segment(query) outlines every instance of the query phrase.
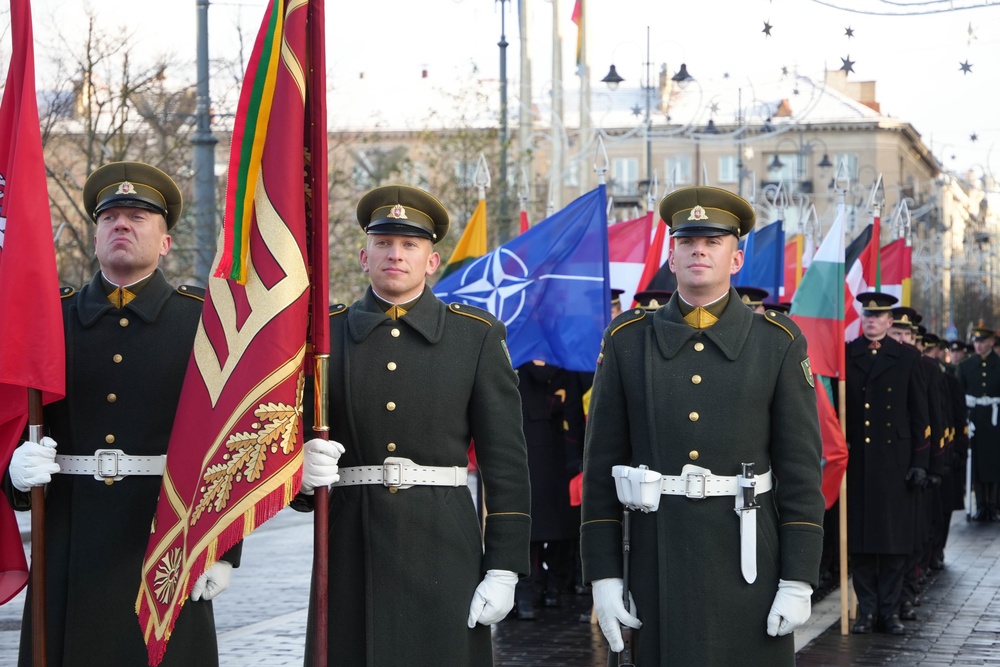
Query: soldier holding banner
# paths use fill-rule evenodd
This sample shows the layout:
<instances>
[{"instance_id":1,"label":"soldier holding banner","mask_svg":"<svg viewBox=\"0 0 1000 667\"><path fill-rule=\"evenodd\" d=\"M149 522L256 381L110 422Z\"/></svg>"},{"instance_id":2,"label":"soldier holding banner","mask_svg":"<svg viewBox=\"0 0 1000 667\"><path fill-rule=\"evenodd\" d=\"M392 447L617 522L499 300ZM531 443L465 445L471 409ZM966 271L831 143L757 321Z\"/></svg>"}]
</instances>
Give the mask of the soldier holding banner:
<instances>
[{"instance_id":1,"label":"soldier holding banner","mask_svg":"<svg viewBox=\"0 0 1000 667\"><path fill-rule=\"evenodd\" d=\"M136 599L152 520L155 513L172 425L202 306L202 291L188 287L172 288L157 267L172 245L169 231L181 214L182 195L172 179L160 170L137 161L106 164L91 174L83 187L84 207L95 222L95 247L100 270L79 292L65 287L62 302L67 356L67 398L45 407L47 434L40 442L24 442L14 453L5 487L15 509L29 509L30 487L48 484L45 506L46 630L48 664L66 666L147 665L147 650L136 614ZM227 588L232 567L238 564L240 547L233 548L200 577L178 618L162 666L217 665L218 653L211 599ZM31 666L31 594L24 608L19 666Z\"/></svg>"},{"instance_id":2,"label":"soldier holding banner","mask_svg":"<svg viewBox=\"0 0 1000 667\"><path fill-rule=\"evenodd\" d=\"M367 237L359 259L372 284L361 299L348 307L334 306L330 316L331 360L328 380L330 435L335 450L307 449L303 466L308 470L327 468L302 487L306 492L331 482L329 513L328 652L330 665L372 666L449 665L492 665L491 625L503 619L513 607L516 581L529 573L530 490L517 379L507 351L505 326L485 310L459 304L444 305L425 283L441 263L433 245L445 237L449 224L448 212L436 198L417 188L393 185L376 188L359 200L357 218ZM485 491L485 533L481 529L467 481L468 449L472 439ZM310 510L312 497L301 493L292 503L297 509ZM316 632L310 616L308 636Z\"/></svg>"},{"instance_id":3,"label":"soldier holding banner","mask_svg":"<svg viewBox=\"0 0 1000 667\"><path fill-rule=\"evenodd\" d=\"M668 263L677 277L677 289L667 304L653 312L630 308L607 327L595 380L586 439L581 540L585 580L591 581L598 620L613 652L624 648L620 624L640 629L637 650L639 664L741 664L749 658L756 664L794 664L793 631L809 618L812 589L817 583L822 541L821 445L814 386L804 338L790 318L775 312L755 314L729 285L744 260L737 239L751 230L756 219L750 203L727 191L709 187L690 187L673 192L660 202L660 213L675 239ZM630 587L624 584L622 500L630 510Z\"/></svg>"}]
</instances>

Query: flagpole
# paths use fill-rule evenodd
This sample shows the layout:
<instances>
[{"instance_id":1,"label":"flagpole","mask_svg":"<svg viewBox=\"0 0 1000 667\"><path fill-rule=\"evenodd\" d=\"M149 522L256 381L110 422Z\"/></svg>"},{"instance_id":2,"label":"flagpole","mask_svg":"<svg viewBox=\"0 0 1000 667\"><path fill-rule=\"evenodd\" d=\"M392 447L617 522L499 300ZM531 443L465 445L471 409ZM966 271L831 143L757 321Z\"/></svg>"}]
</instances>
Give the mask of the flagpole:
<instances>
[{"instance_id":1,"label":"flagpole","mask_svg":"<svg viewBox=\"0 0 1000 667\"><path fill-rule=\"evenodd\" d=\"M838 513L839 517L839 555L840 577L841 619L841 634L845 636L849 634L849 611L850 610L848 580L847 503L847 472L845 471L840 484ZM839 415L842 433L846 439L846 383L838 378L837 383L838 393Z\"/></svg>"},{"instance_id":2,"label":"flagpole","mask_svg":"<svg viewBox=\"0 0 1000 667\"><path fill-rule=\"evenodd\" d=\"M31 487L31 575L32 595L31 599L32 611L32 667L44 667L47 663L46 653L45 608L46 595L45 564L45 503L44 486L39 485ZM40 389L28 388L29 428L29 440L38 443L42 437L43 416L42 407L42 394Z\"/></svg>"}]
</instances>

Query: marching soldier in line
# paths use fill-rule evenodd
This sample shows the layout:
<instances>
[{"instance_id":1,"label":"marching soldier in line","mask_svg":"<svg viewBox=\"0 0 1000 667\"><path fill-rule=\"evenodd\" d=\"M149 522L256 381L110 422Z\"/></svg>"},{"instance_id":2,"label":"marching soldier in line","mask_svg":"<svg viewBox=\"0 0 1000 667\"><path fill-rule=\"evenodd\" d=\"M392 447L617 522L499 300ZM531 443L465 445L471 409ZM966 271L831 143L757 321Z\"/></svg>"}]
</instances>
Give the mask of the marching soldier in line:
<instances>
[{"instance_id":1,"label":"marching soldier in line","mask_svg":"<svg viewBox=\"0 0 1000 667\"><path fill-rule=\"evenodd\" d=\"M813 381L804 338L792 320L778 313L756 314L742 303L729 281L744 263L737 239L751 230L755 221L752 205L734 194L709 186L676 190L660 202L660 214L675 240L668 262L679 283L669 302L653 313L636 307L621 314L606 330L594 386L586 439L581 540L585 580L593 583L594 603L600 626L613 652L624 648L620 624L640 629L637 650L643 664L740 664L750 655L758 664L791 665L794 661L793 631L809 618L811 592L817 581L822 539L821 447ZM642 511L630 512L630 592L624 586L622 499L640 502ZM616 481L630 492L619 496Z\"/></svg>"},{"instance_id":2,"label":"marching soldier in line","mask_svg":"<svg viewBox=\"0 0 1000 667\"><path fill-rule=\"evenodd\" d=\"M972 345L976 351L958 366L958 377L970 411L969 418L970 446L972 458L972 480L975 490L977 511L974 517L975 521L1000 521L1000 506L998 502L998 490L1000 486L1000 427L997 415L1000 408L1000 358L994 350L995 333L993 329L981 326L974 328Z\"/></svg>"},{"instance_id":3,"label":"marching soldier in line","mask_svg":"<svg viewBox=\"0 0 1000 667\"><path fill-rule=\"evenodd\" d=\"M163 171L142 162L114 162L101 167L88 176L83 189L83 204L94 223L95 252L100 269L79 292L64 287L62 294L67 366L67 397L44 408L47 437L23 443L15 452L9 468L10 496L16 509L30 509L30 487L46 484L46 651L48 664L69 667L148 664L146 647L135 609L150 527L155 514L172 426L202 309L204 290L186 286L172 288L157 265L173 245L170 232L182 212L182 194L173 180ZM219 664L212 599L228 588L232 568L239 564L241 547L237 544L199 578L178 618L162 662L163 667ZM32 665L32 597L29 590L24 610L19 666Z\"/></svg>"},{"instance_id":4,"label":"marching soldier in line","mask_svg":"<svg viewBox=\"0 0 1000 667\"><path fill-rule=\"evenodd\" d=\"M315 487L330 484L328 656L330 664L385 667L435 664L479 666L492 664L491 625L503 619L513 607L516 580L529 573L530 489L517 379L506 346L506 327L485 310L458 304L444 305L426 284L441 263L433 245L445 236L450 222L446 208L423 189L391 184L374 189L359 200L357 218L366 238L358 259L371 284L362 298L350 306L333 306L330 317L331 357L329 377L330 439L306 442L303 473L320 470L292 503L296 509L310 510ZM485 532L481 529L467 481L468 447L473 439L485 491ZM311 615L307 635L313 634Z\"/></svg>"},{"instance_id":5,"label":"marching soldier in line","mask_svg":"<svg viewBox=\"0 0 1000 667\"><path fill-rule=\"evenodd\" d=\"M622 309L621 302L621 296L624 292L624 290L617 288L611 288L611 298L610 303L611 319L613 319L619 315Z\"/></svg>"},{"instance_id":6,"label":"marching soldier in line","mask_svg":"<svg viewBox=\"0 0 1000 667\"><path fill-rule=\"evenodd\" d=\"M948 362L954 367L957 373L957 368L968 355L974 351L970 345L961 341L955 340L948 343Z\"/></svg>"},{"instance_id":7,"label":"marching soldier in line","mask_svg":"<svg viewBox=\"0 0 1000 667\"><path fill-rule=\"evenodd\" d=\"M659 308L666 305L670 299L672 292L665 290L654 290L645 290L635 293L634 298L638 306L648 311L655 311Z\"/></svg>"},{"instance_id":8,"label":"marching soldier in line","mask_svg":"<svg viewBox=\"0 0 1000 667\"><path fill-rule=\"evenodd\" d=\"M847 440L850 450L847 472L848 545L859 606L858 620L851 629L854 634L865 634L877 630L894 634L905 633L898 611L907 560L915 550L916 495L926 476L930 452L930 431L927 402L927 388L920 367L920 354L914 348L899 343L887 334L893 323L892 307L897 299L885 293L869 292L856 297L862 305L862 336L847 344L846 361Z\"/></svg>"}]
</instances>

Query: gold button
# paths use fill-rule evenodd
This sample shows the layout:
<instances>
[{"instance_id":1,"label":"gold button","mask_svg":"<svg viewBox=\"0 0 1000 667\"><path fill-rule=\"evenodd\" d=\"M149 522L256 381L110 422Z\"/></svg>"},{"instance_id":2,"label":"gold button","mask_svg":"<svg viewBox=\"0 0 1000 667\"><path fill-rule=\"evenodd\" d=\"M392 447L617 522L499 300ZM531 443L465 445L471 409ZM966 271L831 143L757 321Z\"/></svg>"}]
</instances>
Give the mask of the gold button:
<instances>
[{"instance_id":1,"label":"gold button","mask_svg":"<svg viewBox=\"0 0 1000 667\"><path fill-rule=\"evenodd\" d=\"M693 422L698 421L700 415L696 412L692 412L690 413L689 414L689 420Z\"/></svg>"},{"instance_id":2,"label":"gold button","mask_svg":"<svg viewBox=\"0 0 1000 667\"><path fill-rule=\"evenodd\" d=\"M119 321L120 326L123 327L127 327L129 323L129 319L122 317Z\"/></svg>"},{"instance_id":3,"label":"gold button","mask_svg":"<svg viewBox=\"0 0 1000 667\"><path fill-rule=\"evenodd\" d=\"M120 354L114 354L113 359L114 363L121 363L123 359L122 355Z\"/></svg>"},{"instance_id":4,"label":"gold button","mask_svg":"<svg viewBox=\"0 0 1000 667\"><path fill-rule=\"evenodd\" d=\"M113 403L116 402L117 398L116 394L112 393L108 394L107 399L109 403Z\"/></svg>"},{"instance_id":5,"label":"gold button","mask_svg":"<svg viewBox=\"0 0 1000 667\"><path fill-rule=\"evenodd\" d=\"M113 485L114 481L115 481L113 477L108 477L104 479L104 483L109 486Z\"/></svg>"},{"instance_id":6,"label":"gold button","mask_svg":"<svg viewBox=\"0 0 1000 667\"><path fill-rule=\"evenodd\" d=\"M106 443L111 444L115 442L115 436L112 434L108 434L105 438Z\"/></svg>"},{"instance_id":7,"label":"gold button","mask_svg":"<svg viewBox=\"0 0 1000 667\"><path fill-rule=\"evenodd\" d=\"M870 423L867 419L864 423L865 426L870 426Z\"/></svg>"},{"instance_id":8,"label":"gold button","mask_svg":"<svg viewBox=\"0 0 1000 667\"><path fill-rule=\"evenodd\" d=\"M398 487L390 487L388 491L392 494L394 494L398 492Z\"/></svg>"},{"instance_id":9,"label":"gold button","mask_svg":"<svg viewBox=\"0 0 1000 667\"><path fill-rule=\"evenodd\" d=\"M704 348L704 344L701 342L696 342L694 345L694 350L697 351L702 351Z\"/></svg>"},{"instance_id":10,"label":"gold button","mask_svg":"<svg viewBox=\"0 0 1000 667\"><path fill-rule=\"evenodd\" d=\"M872 349L871 352L872 355L876 355L877 354L877 350L876 349Z\"/></svg>"},{"instance_id":11,"label":"gold button","mask_svg":"<svg viewBox=\"0 0 1000 667\"><path fill-rule=\"evenodd\" d=\"M394 337L399 337L401 331L397 328L393 328L390 333Z\"/></svg>"},{"instance_id":12,"label":"gold button","mask_svg":"<svg viewBox=\"0 0 1000 667\"><path fill-rule=\"evenodd\" d=\"M396 444L392 442L391 442L387 444L387 450L391 452L395 451L396 449Z\"/></svg>"},{"instance_id":13,"label":"gold button","mask_svg":"<svg viewBox=\"0 0 1000 667\"><path fill-rule=\"evenodd\" d=\"M886 391L888 392L886 393L891 393L892 391L892 387L887 387Z\"/></svg>"},{"instance_id":14,"label":"gold button","mask_svg":"<svg viewBox=\"0 0 1000 667\"><path fill-rule=\"evenodd\" d=\"M691 450L693 451L689 452L689 456L690 460L697 460L699 457L699 452L696 450Z\"/></svg>"},{"instance_id":15,"label":"gold button","mask_svg":"<svg viewBox=\"0 0 1000 667\"><path fill-rule=\"evenodd\" d=\"M394 411L396 407L396 403L389 401L386 405L386 409L390 411Z\"/></svg>"},{"instance_id":16,"label":"gold button","mask_svg":"<svg viewBox=\"0 0 1000 667\"><path fill-rule=\"evenodd\" d=\"M866 436L865 440L865 444L870 443L870 438L867 438Z\"/></svg>"},{"instance_id":17,"label":"gold button","mask_svg":"<svg viewBox=\"0 0 1000 667\"><path fill-rule=\"evenodd\" d=\"M701 376L696 374L692 376L691 381L694 384L700 384L702 380Z\"/></svg>"},{"instance_id":18,"label":"gold button","mask_svg":"<svg viewBox=\"0 0 1000 667\"><path fill-rule=\"evenodd\" d=\"M388 371L393 371L397 369L397 364L394 362L388 362L387 367Z\"/></svg>"}]
</instances>

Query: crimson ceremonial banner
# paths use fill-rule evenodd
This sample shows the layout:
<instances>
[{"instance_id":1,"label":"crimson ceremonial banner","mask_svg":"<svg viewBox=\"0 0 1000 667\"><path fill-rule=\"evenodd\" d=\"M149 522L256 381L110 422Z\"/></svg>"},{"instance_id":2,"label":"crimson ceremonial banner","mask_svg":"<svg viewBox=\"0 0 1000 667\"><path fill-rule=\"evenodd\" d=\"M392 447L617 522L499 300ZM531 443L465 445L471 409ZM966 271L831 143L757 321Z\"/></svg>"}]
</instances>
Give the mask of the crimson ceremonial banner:
<instances>
[{"instance_id":1,"label":"crimson ceremonial banner","mask_svg":"<svg viewBox=\"0 0 1000 667\"><path fill-rule=\"evenodd\" d=\"M65 396L65 344L57 273L35 87L31 11L28 0L10 0L12 52L0 110L0 475L6 468L24 430L28 415L28 388L41 390L46 404ZM13 512L4 497L0 497L0 605L18 593L27 581L27 564Z\"/></svg>"},{"instance_id":2,"label":"crimson ceremonial banner","mask_svg":"<svg viewBox=\"0 0 1000 667\"><path fill-rule=\"evenodd\" d=\"M162 659L175 621L196 579L231 547L290 502L301 486L302 394L309 322L311 237L326 242L325 105L313 103L316 96L325 97L325 87L315 91L314 69L322 69L322 27L312 26L314 11L323 12L317 0L270 0L243 83L233 138L222 237L169 443L166 469L143 568L137 610L152 666ZM312 267L317 280L326 280L321 267ZM312 150L324 151L314 165ZM316 204L316 228L309 230ZM313 201L314 184L323 191Z\"/></svg>"}]
</instances>

